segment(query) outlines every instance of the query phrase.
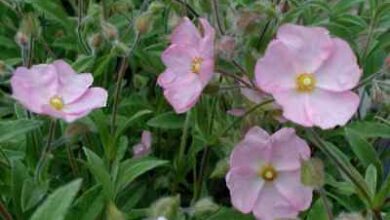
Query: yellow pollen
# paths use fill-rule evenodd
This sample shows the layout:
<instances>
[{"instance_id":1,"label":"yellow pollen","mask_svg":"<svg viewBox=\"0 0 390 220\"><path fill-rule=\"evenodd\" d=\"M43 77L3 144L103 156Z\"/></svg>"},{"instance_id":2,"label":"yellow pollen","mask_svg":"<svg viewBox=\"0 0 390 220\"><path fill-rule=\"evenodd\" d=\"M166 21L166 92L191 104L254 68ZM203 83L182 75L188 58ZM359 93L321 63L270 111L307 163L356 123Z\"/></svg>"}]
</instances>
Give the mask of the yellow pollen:
<instances>
[{"instance_id":1,"label":"yellow pollen","mask_svg":"<svg viewBox=\"0 0 390 220\"><path fill-rule=\"evenodd\" d=\"M314 90L316 83L316 81L313 74L305 73L301 73L303 74L298 75L296 79L296 89L300 92L311 92Z\"/></svg>"},{"instance_id":2,"label":"yellow pollen","mask_svg":"<svg viewBox=\"0 0 390 220\"><path fill-rule=\"evenodd\" d=\"M61 97L57 96L53 96L50 100L49 102L51 107L52 107L57 110L62 110L64 106L64 103Z\"/></svg>"},{"instance_id":3,"label":"yellow pollen","mask_svg":"<svg viewBox=\"0 0 390 220\"><path fill-rule=\"evenodd\" d=\"M194 57L196 58L193 58L191 66L191 71L196 74L199 74L201 69L201 65L203 61L203 58L199 57Z\"/></svg>"},{"instance_id":4,"label":"yellow pollen","mask_svg":"<svg viewBox=\"0 0 390 220\"><path fill-rule=\"evenodd\" d=\"M259 175L266 181L272 181L277 177L277 173L276 171L272 165L264 165L260 170Z\"/></svg>"}]
</instances>

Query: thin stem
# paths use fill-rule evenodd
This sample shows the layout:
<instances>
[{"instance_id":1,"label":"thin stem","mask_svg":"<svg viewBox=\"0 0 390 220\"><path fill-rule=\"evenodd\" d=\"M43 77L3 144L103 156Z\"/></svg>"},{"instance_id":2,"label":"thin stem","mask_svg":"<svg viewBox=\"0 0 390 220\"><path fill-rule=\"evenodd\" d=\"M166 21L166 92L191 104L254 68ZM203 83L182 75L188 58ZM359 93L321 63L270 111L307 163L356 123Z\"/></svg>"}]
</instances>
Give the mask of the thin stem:
<instances>
[{"instance_id":1,"label":"thin stem","mask_svg":"<svg viewBox=\"0 0 390 220\"><path fill-rule=\"evenodd\" d=\"M244 113L244 115L235 119L230 125L226 127L226 129L221 132L218 136L212 138L210 142L210 143L214 143L217 140L222 136L224 135L232 128L237 124L243 120L246 117L255 111L259 108L270 103L274 101L272 98L271 100L267 100L258 104L254 106Z\"/></svg>"},{"instance_id":2,"label":"thin stem","mask_svg":"<svg viewBox=\"0 0 390 220\"><path fill-rule=\"evenodd\" d=\"M122 59L117 78L116 87L114 95L114 99L112 116L111 127L112 134L116 133L115 132L116 124L116 119L120 97L121 86L124 75L128 66L128 57L126 56L122 58Z\"/></svg>"},{"instance_id":3,"label":"thin stem","mask_svg":"<svg viewBox=\"0 0 390 220\"><path fill-rule=\"evenodd\" d=\"M218 70L216 71L220 73L224 76L230 77L239 82L245 86L249 88L256 89L258 89L249 83L245 81L236 75L222 70Z\"/></svg>"},{"instance_id":4,"label":"thin stem","mask_svg":"<svg viewBox=\"0 0 390 220\"><path fill-rule=\"evenodd\" d=\"M217 0L212 0L212 4L214 11L215 16L217 23L218 29L221 35L224 35L225 34L223 29L222 26L222 25L219 14L219 9Z\"/></svg>"},{"instance_id":5,"label":"thin stem","mask_svg":"<svg viewBox=\"0 0 390 220\"><path fill-rule=\"evenodd\" d=\"M325 190L321 187L318 190L318 191L323 202L323 204L327 214L329 220L333 220L334 219L332 211L327 199Z\"/></svg>"},{"instance_id":6,"label":"thin stem","mask_svg":"<svg viewBox=\"0 0 390 220\"><path fill-rule=\"evenodd\" d=\"M12 216L8 211L5 206L2 202L1 200L0 202L0 211L1 217L2 215L4 219L7 220L13 220Z\"/></svg>"},{"instance_id":7,"label":"thin stem","mask_svg":"<svg viewBox=\"0 0 390 220\"><path fill-rule=\"evenodd\" d=\"M376 22L376 12L374 12L374 14L372 16L372 21L371 19L368 32L368 36L367 40L362 57L362 60L365 60L367 57L369 50L370 44L372 39L374 26L377 24L375 24Z\"/></svg>"},{"instance_id":8,"label":"thin stem","mask_svg":"<svg viewBox=\"0 0 390 220\"><path fill-rule=\"evenodd\" d=\"M361 80L359 84L352 89L355 90L367 84L372 80L378 77L379 77L385 73L384 71L381 71L374 73L362 80Z\"/></svg>"},{"instance_id":9,"label":"thin stem","mask_svg":"<svg viewBox=\"0 0 390 220\"><path fill-rule=\"evenodd\" d=\"M72 151L71 146L70 144L66 144L67 151L67 155L69 163L70 164L73 175L76 176L78 173L78 169L77 165L75 161L74 155Z\"/></svg>"},{"instance_id":10,"label":"thin stem","mask_svg":"<svg viewBox=\"0 0 390 220\"><path fill-rule=\"evenodd\" d=\"M41 176L42 170L46 161L46 160L50 154L51 150L52 140L55 134L55 130L57 122L57 120L56 119L52 119L50 123L50 124L47 143L42 152L41 151L41 156L38 162L35 172L35 179L36 177L39 181Z\"/></svg>"},{"instance_id":11,"label":"thin stem","mask_svg":"<svg viewBox=\"0 0 390 220\"><path fill-rule=\"evenodd\" d=\"M180 171L184 163L184 155L186 147L187 140L189 127L190 126L191 110L190 110L186 113L186 117L185 120L182 134L181 139L179 151L177 168L180 168Z\"/></svg>"},{"instance_id":12,"label":"thin stem","mask_svg":"<svg viewBox=\"0 0 390 220\"><path fill-rule=\"evenodd\" d=\"M115 133L116 121L117 113L120 100L120 97L121 87L124 75L128 66L128 60L135 48L138 42L140 37L140 33L137 33L135 37L135 38L134 42L127 55L122 58L121 65L119 69L115 91L114 96L114 100L111 125L111 131L113 135Z\"/></svg>"}]
</instances>

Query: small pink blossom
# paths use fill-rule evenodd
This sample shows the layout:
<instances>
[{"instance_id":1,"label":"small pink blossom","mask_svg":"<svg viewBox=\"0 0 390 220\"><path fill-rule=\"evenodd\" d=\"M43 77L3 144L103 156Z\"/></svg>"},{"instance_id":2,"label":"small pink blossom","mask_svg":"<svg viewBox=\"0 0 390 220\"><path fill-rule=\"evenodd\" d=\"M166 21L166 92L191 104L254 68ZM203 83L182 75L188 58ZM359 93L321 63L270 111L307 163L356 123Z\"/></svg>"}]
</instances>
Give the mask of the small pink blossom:
<instances>
[{"instance_id":1,"label":"small pink blossom","mask_svg":"<svg viewBox=\"0 0 390 220\"><path fill-rule=\"evenodd\" d=\"M215 31L205 19L199 19L202 26L202 34L188 18L184 18L182 22L175 28L171 37L171 44L163 53L161 57L163 62L167 68L158 78L158 83L164 90L164 96L173 107L177 113L182 113L187 111L195 105L205 87L211 79L213 75L214 65L214 43Z\"/></svg>"},{"instance_id":2,"label":"small pink blossom","mask_svg":"<svg viewBox=\"0 0 390 220\"><path fill-rule=\"evenodd\" d=\"M143 131L141 139L141 142L133 146L133 156L136 157L136 158L145 156L151 153L152 135L150 131Z\"/></svg>"},{"instance_id":3,"label":"small pink blossom","mask_svg":"<svg viewBox=\"0 0 390 220\"><path fill-rule=\"evenodd\" d=\"M19 67L15 70L11 79L12 96L24 106L31 111L38 114L48 115L57 118L61 118L68 122L72 122L89 114L94 109L106 106L107 96L107 92L103 88L95 87L90 87L94 79L90 73L78 74L68 64L62 60L58 60L50 64L43 64L35 65L28 69L24 67Z\"/></svg>"},{"instance_id":4,"label":"small pink blossom","mask_svg":"<svg viewBox=\"0 0 390 220\"><path fill-rule=\"evenodd\" d=\"M244 108L233 108L229 110L228 109L227 113L232 116L240 117L244 116L244 115L246 111Z\"/></svg>"},{"instance_id":5,"label":"small pink blossom","mask_svg":"<svg viewBox=\"0 0 390 220\"><path fill-rule=\"evenodd\" d=\"M310 158L310 149L305 141L298 137L295 133L294 129L288 128L283 128L270 136L267 132L260 128L255 126L249 130L242 141L236 146L231 155L230 160L230 169L226 177L226 182L229 189L233 206L240 211L244 213L248 213L253 212L257 219L266 220L296 218L299 212L305 210L311 205L313 188L302 185L300 178L301 166L301 161Z\"/></svg>"},{"instance_id":6,"label":"small pink blossom","mask_svg":"<svg viewBox=\"0 0 390 220\"><path fill-rule=\"evenodd\" d=\"M283 110L283 116L292 121L307 127L318 126L324 129L332 128L338 125L345 125L357 110L360 100L359 96L350 90L356 86L361 76L361 70L357 64L356 58L352 50L346 42L338 38L331 38L327 30L320 27L306 27L290 24L285 24L279 28L276 39L270 43L263 58L259 59L256 65L256 83L262 90L272 95Z\"/></svg>"}]
</instances>

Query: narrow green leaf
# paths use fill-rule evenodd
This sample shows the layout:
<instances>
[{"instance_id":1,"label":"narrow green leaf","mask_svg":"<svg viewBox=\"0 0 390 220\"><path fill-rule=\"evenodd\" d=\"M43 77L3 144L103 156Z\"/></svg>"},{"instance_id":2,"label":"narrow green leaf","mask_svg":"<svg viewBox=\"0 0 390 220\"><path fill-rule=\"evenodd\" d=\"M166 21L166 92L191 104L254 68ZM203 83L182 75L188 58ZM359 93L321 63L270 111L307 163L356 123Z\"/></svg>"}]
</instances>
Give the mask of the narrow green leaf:
<instances>
[{"instance_id":1,"label":"narrow green leaf","mask_svg":"<svg viewBox=\"0 0 390 220\"><path fill-rule=\"evenodd\" d=\"M205 219L208 220L254 220L255 218L250 214L243 214L235 210L227 208L222 208L213 215Z\"/></svg>"},{"instance_id":2,"label":"narrow green leaf","mask_svg":"<svg viewBox=\"0 0 390 220\"><path fill-rule=\"evenodd\" d=\"M184 117L180 115L178 115L172 112L168 112L157 116L151 119L147 122L147 125L152 127L166 129L180 129L183 127L184 121Z\"/></svg>"},{"instance_id":3,"label":"narrow green leaf","mask_svg":"<svg viewBox=\"0 0 390 220\"><path fill-rule=\"evenodd\" d=\"M0 121L0 143L3 142L8 141L11 139L24 134L28 132L38 128L43 124L41 121L35 120L21 119L16 120Z\"/></svg>"},{"instance_id":4,"label":"narrow green leaf","mask_svg":"<svg viewBox=\"0 0 390 220\"><path fill-rule=\"evenodd\" d=\"M125 121L124 123L120 123L120 125L118 127L116 134L116 139L133 123L138 119L145 115L152 113L152 111L148 110L142 110L136 113Z\"/></svg>"},{"instance_id":5,"label":"narrow green leaf","mask_svg":"<svg viewBox=\"0 0 390 220\"><path fill-rule=\"evenodd\" d=\"M21 206L23 211L26 211L32 208L36 205L43 199L46 194L49 187L49 186L48 182L37 183L33 178L29 178L24 181L22 190L21 199Z\"/></svg>"},{"instance_id":6,"label":"narrow green leaf","mask_svg":"<svg viewBox=\"0 0 390 220\"><path fill-rule=\"evenodd\" d=\"M375 165L378 171L381 173L382 168L380 160L374 148L369 142L364 139L355 131L351 129L345 128L345 131L346 137L350 145L352 150L360 161L364 166L366 168L371 164Z\"/></svg>"},{"instance_id":7,"label":"narrow green leaf","mask_svg":"<svg viewBox=\"0 0 390 220\"><path fill-rule=\"evenodd\" d=\"M74 26L70 20L69 20L67 15L64 9L57 0L49 0L51 1L43 0L28 0L28 2L31 2L32 6L36 9L42 13L46 15L51 19L57 22L63 26L65 28L69 30L73 30L73 26Z\"/></svg>"},{"instance_id":8,"label":"narrow green leaf","mask_svg":"<svg viewBox=\"0 0 390 220\"><path fill-rule=\"evenodd\" d=\"M88 167L91 172L97 181L99 183L102 185L105 195L109 198L111 198L113 194L113 185L112 183L110 174L109 174L105 165L102 159L97 155L93 152L87 148L83 148L84 151L87 157L88 163Z\"/></svg>"},{"instance_id":9,"label":"narrow green leaf","mask_svg":"<svg viewBox=\"0 0 390 220\"><path fill-rule=\"evenodd\" d=\"M354 122L348 125L347 128L352 129L357 132L358 132L360 137L365 138L374 138L378 137L385 138L390 138L390 126L386 124L377 122L358 121L360 122Z\"/></svg>"},{"instance_id":10,"label":"narrow green leaf","mask_svg":"<svg viewBox=\"0 0 390 220\"><path fill-rule=\"evenodd\" d=\"M67 220L75 220L73 219L82 220L86 220L97 219L100 213L104 210L105 200L104 194L102 193L102 189L100 185L95 185L95 186L91 188L86 191L76 200L74 205L67 216Z\"/></svg>"},{"instance_id":11,"label":"narrow green leaf","mask_svg":"<svg viewBox=\"0 0 390 220\"><path fill-rule=\"evenodd\" d=\"M160 166L165 165L169 162L167 161L158 159L150 157L143 157L145 158L135 159L130 159L125 161L120 164L116 186L117 192L118 192L122 189L128 185L138 177L148 171Z\"/></svg>"},{"instance_id":12,"label":"narrow green leaf","mask_svg":"<svg viewBox=\"0 0 390 220\"><path fill-rule=\"evenodd\" d=\"M64 220L66 213L78 191L81 185L81 179L77 179L69 183L68 184L57 189L50 195L48 197L39 208L35 211L30 220Z\"/></svg>"},{"instance_id":13,"label":"narrow green leaf","mask_svg":"<svg viewBox=\"0 0 390 220\"><path fill-rule=\"evenodd\" d=\"M385 203L386 199L390 194L390 174L389 176L388 174L386 179L382 184L382 186L377 194L374 199L374 207L378 208L379 207L380 207Z\"/></svg>"},{"instance_id":14,"label":"narrow green leaf","mask_svg":"<svg viewBox=\"0 0 390 220\"><path fill-rule=\"evenodd\" d=\"M375 195L376 191L377 183L377 171L374 165L369 165L367 169L366 168L365 179L372 195Z\"/></svg>"}]
</instances>

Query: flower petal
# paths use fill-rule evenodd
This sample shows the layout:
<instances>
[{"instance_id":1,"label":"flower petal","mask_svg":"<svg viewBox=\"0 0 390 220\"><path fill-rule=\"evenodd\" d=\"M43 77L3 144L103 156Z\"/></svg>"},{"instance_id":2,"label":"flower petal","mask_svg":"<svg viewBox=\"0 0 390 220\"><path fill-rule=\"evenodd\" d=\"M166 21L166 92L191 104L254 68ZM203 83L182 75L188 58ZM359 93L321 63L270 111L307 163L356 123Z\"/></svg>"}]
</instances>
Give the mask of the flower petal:
<instances>
[{"instance_id":1,"label":"flower petal","mask_svg":"<svg viewBox=\"0 0 390 220\"><path fill-rule=\"evenodd\" d=\"M302 185L301 180L300 169L295 171L279 172L277 178L274 183L277 189L288 201L295 209L301 211L305 210L310 207L310 205L312 200L312 196L313 188Z\"/></svg>"},{"instance_id":2,"label":"flower petal","mask_svg":"<svg viewBox=\"0 0 390 220\"><path fill-rule=\"evenodd\" d=\"M85 94L83 94L80 98L69 104L64 106L63 112L71 115L76 116L79 114L83 116L85 116L86 112L90 113L89 112L94 109L104 107L106 106L107 98L107 91L102 88L97 87L93 87L89 89L88 89Z\"/></svg>"},{"instance_id":3,"label":"flower petal","mask_svg":"<svg viewBox=\"0 0 390 220\"><path fill-rule=\"evenodd\" d=\"M307 111L308 101L308 95L310 94L305 94L297 92L294 88L293 90L282 92L274 93L273 95L277 103L281 106L282 106L283 113L283 117L296 123L304 126L309 127L313 126L313 122L310 117L310 116Z\"/></svg>"},{"instance_id":4,"label":"flower petal","mask_svg":"<svg viewBox=\"0 0 390 220\"><path fill-rule=\"evenodd\" d=\"M306 27L298 25L290 24L285 24L280 27L277 33L277 39L283 42L283 44L287 46L290 52L292 53L294 60L296 60L299 65L299 69L298 73L314 73L328 57L331 51L332 43L329 33L325 28L317 27Z\"/></svg>"},{"instance_id":5,"label":"flower petal","mask_svg":"<svg viewBox=\"0 0 390 220\"><path fill-rule=\"evenodd\" d=\"M166 69L165 71L158 76L157 83L163 88L165 88L169 86L169 84L173 83L177 76L176 75L171 69Z\"/></svg>"},{"instance_id":6,"label":"flower petal","mask_svg":"<svg viewBox=\"0 0 390 220\"><path fill-rule=\"evenodd\" d=\"M275 40L270 43L264 56L264 57L258 60L255 69L255 79L258 86L264 91L268 93L271 93L285 90L295 88L295 77L297 73L294 61L295 58L291 55L288 49L280 40Z\"/></svg>"},{"instance_id":7,"label":"flower petal","mask_svg":"<svg viewBox=\"0 0 390 220\"><path fill-rule=\"evenodd\" d=\"M332 128L338 125L345 125L351 118L357 110L359 105L360 99L358 95L354 93L349 91L343 92L334 92L321 89L317 89L308 99L308 110L307 110L315 125L319 126L323 129L327 129Z\"/></svg>"},{"instance_id":8,"label":"flower petal","mask_svg":"<svg viewBox=\"0 0 390 220\"><path fill-rule=\"evenodd\" d=\"M49 103L50 98L56 94L58 86L58 79L56 70L53 65L46 65L42 64L40 65L35 65L28 69L24 67L20 67L15 70L11 79L12 95L14 98L31 111L37 113L42 113L42 106Z\"/></svg>"},{"instance_id":9,"label":"flower petal","mask_svg":"<svg viewBox=\"0 0 390 220\"><path fill-rule=\"evenodd\" d=\"M343 40L336 38L332 39L333 43L333 49L331 55L315 73L316 78L317 86L321 88L333 91L344 91L352 89L358 83L361 76L362 72L357 63L356 57L349 45Z\"/></svg>"},{"instance_id":10,"label":"flower petal","mask_svg":"<svg viewBox=\"0 0 390 220\"><path fill-rule=\"evenodd\" d=\"M261 169L262 165L268 163L270 160L270 156L271 152L270 146L269 137L268 133L259 127L255 126L250 129L245 136L245 138L236 146L232 152L230 159L230 166L234 168L235 167L246 167L256 172L257 172Z\"/></svg>"},{"instance_id":11,"label":"flower petal","mask_svg":"<svg viewBox=\"0 0 390 220\"><path fill-rule=\"evenodd\" d=\"M201 94L203 87L201 82L196 74L188 74L184 76L178 77L170 84L166 87L164 91L164 95L173 108L175 109L176 113L183 113L187 111L194 106L198 99Z\"/></svg>"},{"instance_id":12,"label":"flower petal","mask_svg":"<svg viewBox=\"0 0 390 220\"><path fill-rule=\"evenodd\" d=\"M200 18L199 20L202 26L203 34L199 47L200 47L199 51L205 59L214 59L214 49L215 31L213 27L212 27L206 19Z\"/></svg>"},{"instance_id":13,"label":"flower petal","mask_svg":"<svg viewBox=\"0 0 390 220\"><path fill-rule=\"evenodd\" d=\"M143 145L145 145L146 148L150 148L152 143L152 135L150 131L144 131L143 130L142 135L141 141Z\"/></svg>"},{"instance_id":14,"label":"flower petal","mask_svg":"<svg viewBox=\"0 0 390 220\"><path fill-rule=\"evenodd\" d=\"M272 143L271 164L275 166L278 171L295 170L299 170L301 166L301 161L310 158L310 149L306 142L302 139L296 135L295 130L291 128L282 128L271 136Z\"/></svg>"},{"instance_id":15,"label":"flower petal","mask_svg":"<svg viewBox=\"0 0 390 220\"><path fill-rule=\"evenodd\" d=\"M191 72L191 67L193 58L197 56L197 54L194 49L189 47L174 44L170 46L162 53L161 58L163 59L162 60L167 67L172 70L172 72L176 74L177 75L182 75Z\"/></svg>"},{"instance_id":16,"label":"flower petal","mask_svg":"<svg viewBox=\"0 0 390 220\"><path fill-rule=\"evenodd\" d=\"M234 207L244 213L248 213L252 211L254 205L258 197L260 191L264 184L264 182L256 173L249 169L240 167L238 168L234 168L230 170L226 177L226 184L229 189L232 203Z\"/></svg>"},{"instance_id":17,"label":"flower petal","mask_svg":"<svg viewBox=\"0 0 390 220\"><path fill-rule=\"evenodd\" d=\"M214 60L210 59L207 59L203 61L201 65L201 69L199 75L199 77L204 87L205 87L212 78L214 74Z\"/></svg>"},{"instance_id":18,"label":"flower petal","mask_svg":"<svg viewBox=\"0 0 390 220\"><path fill-rule=\"evenodd\" d=\"M87 90L93 83L93 76L89 73L81 74L77 74L72 68L69 64L62 60L58 60L53 62L53 64L56 68L58 74L59 82L58 94L57 95L61 96L65 103L67 104L72 102L84 94Z\"/></svg>"},{"instance_id":19,"label":"flower petal","mask_svg":"<svg viewBox=\"0 0 390 220\"><path fill-rule=\"evenodd\" d=\"M288 219L295 218L298 214L299 210L297 210L292 206L290 204L279 192L276 188L272 183L266 183L261 190L257 200L253 208L253 212L257 219L266 220L284 219Z\"/></svg>"},{"instance_id":20,"label":"flower petal","mask_svg":"<svg viewBox=\"0 0 390 220\"><path fill-rule=\"evenodd\" d=\"M171 36L171 42L172 44L185 45L195 47L197 47L201 38L200 34L198 30L191 20L189 18L185 17L181 22L174 30Z\"/></svg>"}]
</instances>

